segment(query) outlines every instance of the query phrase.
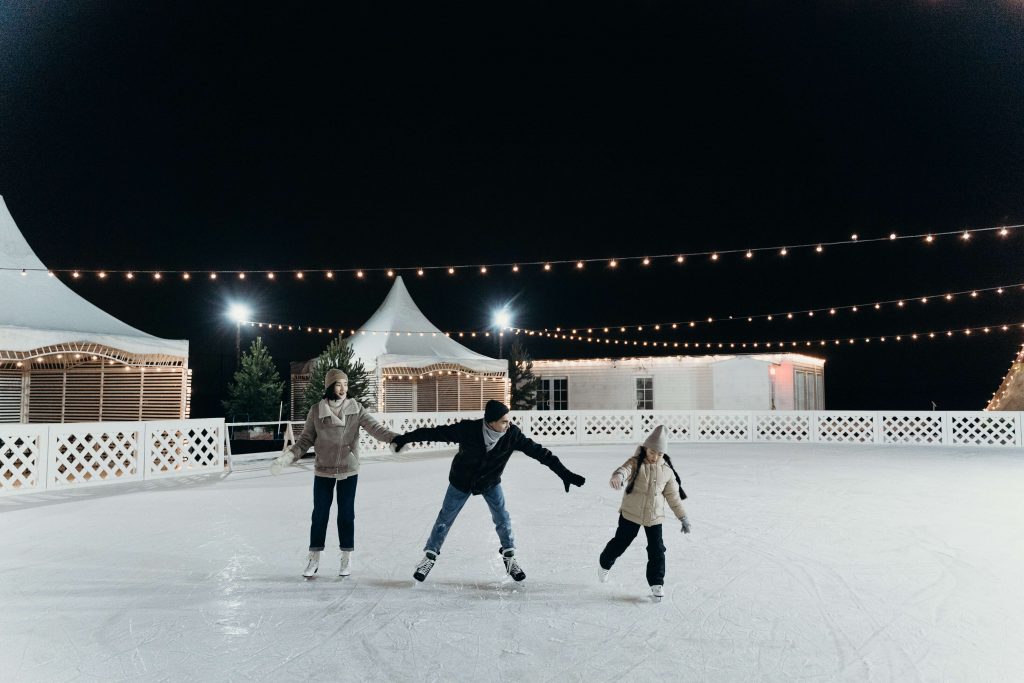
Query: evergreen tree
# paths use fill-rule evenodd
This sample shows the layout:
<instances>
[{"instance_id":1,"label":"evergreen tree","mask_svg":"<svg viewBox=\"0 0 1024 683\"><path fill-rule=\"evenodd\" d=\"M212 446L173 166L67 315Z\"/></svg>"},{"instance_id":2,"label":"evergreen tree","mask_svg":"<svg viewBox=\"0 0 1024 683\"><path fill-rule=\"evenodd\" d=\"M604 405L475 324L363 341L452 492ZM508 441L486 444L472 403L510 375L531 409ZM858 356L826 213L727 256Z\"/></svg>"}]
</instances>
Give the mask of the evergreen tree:
<instances>
[{"instance_id":1,"label":"evergreen tree","mask_svg":"<svg viewBox=\"0 0 1024 683\"><path fill-rule=\"evenodd\" d=\"M536 394L539 382L532 370L533 366L532 359L524 346L517 339L511 347L509 355L509 368L508 372L511 392L511 410L530 410L535 407L537 398Z\"/></svg>"},{"instance_id":2,"label":"evergreen tree","mask_svg":"<svg viewBox=\"0 0 1024 683\"><path fill-rule=\"evenodd\" d=\"M369 398L369 374L361 361L355 360L351 342L337 337L328 346L311 364L309 376L309 383L304 394L301 406L301 415L306 415L310 407L322 400L325 389L323 385L327 371L332 368L337 368L348 374L348 384L347 397L354 398L365 405Z\"/></svg>"},{"instance_id":3,"label":"evergreen tree","mask_svg":"<svg viewBox=\"0 0 1024 683\"><path fill-rule=\"evenodd\" d=\"M257 337L246 352L241 356L239 369L235 372L233 381L228 386L228 399L221 402L231 421L242 421L251 422L277 420L285 384L281 379L273 360L261 338Z\"/></svg>"}]
</instances>

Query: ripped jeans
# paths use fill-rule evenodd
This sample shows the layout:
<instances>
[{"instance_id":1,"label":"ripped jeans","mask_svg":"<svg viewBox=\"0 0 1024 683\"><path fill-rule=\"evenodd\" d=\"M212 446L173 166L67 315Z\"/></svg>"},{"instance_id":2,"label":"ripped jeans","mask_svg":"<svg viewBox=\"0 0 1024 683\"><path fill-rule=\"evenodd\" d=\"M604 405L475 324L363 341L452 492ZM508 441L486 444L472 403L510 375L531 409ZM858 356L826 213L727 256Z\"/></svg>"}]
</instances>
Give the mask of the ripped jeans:
<instances>
[{"instance_id":1,"label":"ripped jeans","mask_svg":"<svg viewBox=\"0 0 1024 683\"><path fill-rule=\"evenodd\" d=\"M424 549L440 554L440 550L449 530L471 494L463 492L449 484L441 508ZM505 507L505 501L501 485L497 484L481 494L489 507L496 531L500 540L502 549L514 548L514 535L512 529L510 517Z\"/></svg>"}]
</instances>

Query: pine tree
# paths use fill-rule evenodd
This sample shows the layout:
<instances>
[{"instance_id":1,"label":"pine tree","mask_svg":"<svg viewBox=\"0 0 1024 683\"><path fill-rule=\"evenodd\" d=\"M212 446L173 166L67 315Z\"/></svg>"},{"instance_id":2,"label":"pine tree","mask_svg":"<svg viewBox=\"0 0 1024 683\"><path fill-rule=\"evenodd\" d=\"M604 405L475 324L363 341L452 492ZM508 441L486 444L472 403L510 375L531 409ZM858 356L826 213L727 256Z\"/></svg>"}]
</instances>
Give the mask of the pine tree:
<instances>
[{"instance_id":1,"label":"pine tree","mask_svg":"<svg viewBox=\"0 0 1024 683\"><path fill-rule=\"evenodd\" d=\"M532 370L533 366L532 359L524 346L517 339L511 347L509 355L509 368L508 372L511 391L511 410L530 410L535 407L537 398L536 394L539 382Z\"/></svg>"},{"instance_id":2,"label":"pine tree","mask_svg":"<svg viewBox=\"0 0 1024 683\"><path fill-rule=\"evenodd\" d=\"M362 362L354 359L354 352L349 341L337 337L328 346L311 364L309 376L309 383L304 394L301 406L301 414L306 415L310 407L322 400L325 389L323 384L327 371L332 368L337 368L348 374L348 386L347 397L354 398L365 405L369 398L369 374Z\"/></svg>"},{"instance_id":3,"label":"pine tree","mask_svg":"<svg viewBox=\"0 0 1024 683\"><path fill-rule=\"evenodd\" d=\"M235 372L233 381L228 385L228 400L223 400L222 404L231 421L245 421L249 422L268 421L277 419L285 383L281 379L273 360L261 338L257 337L246 352L241 356L239 369Z\"/></svg>"}]
</instances>

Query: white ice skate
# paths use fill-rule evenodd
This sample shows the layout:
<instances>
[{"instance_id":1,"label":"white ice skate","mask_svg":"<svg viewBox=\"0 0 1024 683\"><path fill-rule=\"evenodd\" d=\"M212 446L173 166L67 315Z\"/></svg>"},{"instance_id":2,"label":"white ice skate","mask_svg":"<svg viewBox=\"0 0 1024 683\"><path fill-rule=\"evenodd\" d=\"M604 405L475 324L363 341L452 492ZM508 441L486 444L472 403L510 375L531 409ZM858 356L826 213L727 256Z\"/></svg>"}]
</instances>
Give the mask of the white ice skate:
<instances>
[{"instance_id":1,"label":"white ice skate","mask_svg":"<svg viewBox=\"0 0 1024 683\"><path fill-rule=\"evenodd\" d=\"M606 583L608 580L608 576L611 569L605 569L599 565L598 570L598 578L601 583Z\"/></svg>"},{"instance_id":2,"label":"white ice skate","mask_svg":"<svg viewBox=\"0 0 1024 683\"><path fill-rule=\"evenodd\" d=\"M340 565L338 575L344 577L349 576L351 573L352 564L351 551L341 551Z\"/></svg>"},{"instance_id":3,"label":"white ice skate","mask_svg":"<svg viewBox=\"0 0 1024 683\"><path fill-rule=\"evenodd\" d=\"M660 601L664 596L663 585L651 585L651 589L652 595L655 600Z\"/></svg>"},{"instance_id":4,"label":"white ice skate","mask_svg":"<svg viewBox=\"0 0 1024 683\"><path fill-rule=\"evenodd\" d=\"M314 577L318 570L320 555L320 551L310 551L308 555L308 559L306 567L302 575L308 579Z\"/></svg>"}]
</instances>

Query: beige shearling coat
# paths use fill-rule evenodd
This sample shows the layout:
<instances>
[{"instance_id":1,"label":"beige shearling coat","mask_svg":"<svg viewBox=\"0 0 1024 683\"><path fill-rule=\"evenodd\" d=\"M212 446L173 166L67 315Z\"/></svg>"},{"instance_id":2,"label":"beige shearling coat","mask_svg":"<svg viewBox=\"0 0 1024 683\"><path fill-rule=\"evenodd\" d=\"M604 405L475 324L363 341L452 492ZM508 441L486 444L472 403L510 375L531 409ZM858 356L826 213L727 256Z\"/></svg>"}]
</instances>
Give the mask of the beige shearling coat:
<instances>
[{"instance_id":1,"label":"beige shearling coat","mask_svg":"<svg viewBox=\"0 0 1024 683\"><path fill-rule=\"evenodd\" d=\"M663 458L659 458L657 462L652 464L645 461L640 465L632 491L624 494L619 511L626 520L647 527L661 524L664 518L666 502L678 520L686 516L679 493L679 487L672 469L665 463ZM627 488L636 467L636 457L632 457L615 471L623 474L623 489Z\"/></svg>"},{"instance_id":2,"label":"beige shearling coat","mask_svg":"<svg viewBox=\"0 0 1024 683\"><path fill-rule=\"evenodd\" d=\"M389 430L374 419L361 403L351 398L346 398L342 403L340 416L333 414L326 398L310 408L301 434L294 445L288 449L293 461L301 457L312 446L315 452L314 474L330 478L358 473L360 463L359 442L359 432L360 426L379 441L390 442L397 434Z\"/></svg>"}]
</instances>

